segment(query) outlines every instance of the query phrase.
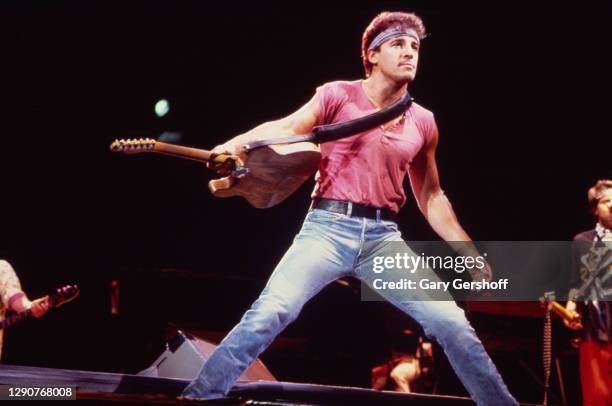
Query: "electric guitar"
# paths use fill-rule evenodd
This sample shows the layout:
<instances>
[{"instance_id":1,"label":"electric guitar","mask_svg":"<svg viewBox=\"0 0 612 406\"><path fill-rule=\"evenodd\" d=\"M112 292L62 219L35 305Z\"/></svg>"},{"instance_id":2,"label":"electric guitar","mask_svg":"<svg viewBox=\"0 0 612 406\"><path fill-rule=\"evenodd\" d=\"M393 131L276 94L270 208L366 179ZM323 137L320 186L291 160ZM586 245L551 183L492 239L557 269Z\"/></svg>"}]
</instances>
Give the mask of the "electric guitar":
<instances>
[{"instance_id":1,"label":"electric guitar","mask_svg":"<svg viewBox=\"0 0 612 406\"><path fill-rule=\"evenodd\" d=\"M152 153L168 155L180 158L202 162L208 162L227 165L231 171L229 176L218 179L211 180L208 185L212 194L217 197L243 196L255 208L269 208L282 202L303 184L314 172L317 168L320 160L320 152L315 144L308 142L262 146L247 152L242 152L237 156L211 153L211 151L166 143L147 138L143 139L115 140L110 147L111 151L129 154Z\"/></svg>"},{"instance_id":2,"label":"electric guitar","mask_svg":"<svg viewBox=\"0 0 612 406\"><path fill-rule=\"evenodd\" d=\"M565 325L574 330L579 330L582 328L582 324L580 322L581 318L580 314L574 311L569 310L554 299L554 295L545 294L544 297L540 297L540 303L544 306L548 306L548 308L568 323Z\"/></svg>"},{"instance_id":3,"label":"electric guitar","mask_svg":"<svg viewBox=\"0 0 612 406\"><path fill-rule=\"evenodd\" d=\"M79 287L76 285L68 285L57 289L55 293L50 294L47 300L50 308L57 307L75 299L79 295L80 291ZM0 322L0 329L5 329L21 321L32 317L32 313L31 308L21 313L15 313L10 315Z\"/></svg>"}]
</instances>

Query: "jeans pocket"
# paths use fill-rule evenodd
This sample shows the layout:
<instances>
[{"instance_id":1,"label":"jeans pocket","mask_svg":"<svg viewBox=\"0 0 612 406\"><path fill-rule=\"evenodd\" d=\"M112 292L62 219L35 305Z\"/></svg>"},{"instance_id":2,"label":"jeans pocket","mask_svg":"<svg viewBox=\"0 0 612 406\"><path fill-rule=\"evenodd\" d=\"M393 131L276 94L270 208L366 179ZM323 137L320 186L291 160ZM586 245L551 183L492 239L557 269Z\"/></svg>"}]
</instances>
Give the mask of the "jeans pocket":
<instances>
[{"instance_id":1,"label":"jeans pocket","mask_svg":"<svg viewBox=\"0 0 612 406\"><path fill-rule=\"evenodd\" d=\"M387 229L391 231L397 232L398 231L398 227L397 223L393 221L388 221L384 220L380 222L382 223L382 225Z\"/></svg>"}]
</instances>

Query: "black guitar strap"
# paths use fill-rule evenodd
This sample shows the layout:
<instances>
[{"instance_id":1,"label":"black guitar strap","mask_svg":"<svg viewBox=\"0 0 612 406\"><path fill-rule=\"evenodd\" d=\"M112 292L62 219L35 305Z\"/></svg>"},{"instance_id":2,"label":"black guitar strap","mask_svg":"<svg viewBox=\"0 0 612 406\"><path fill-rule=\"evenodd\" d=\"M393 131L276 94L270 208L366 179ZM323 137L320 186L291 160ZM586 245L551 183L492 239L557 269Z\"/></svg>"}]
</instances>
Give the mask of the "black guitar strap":
<instances>
[{"instance_id":1,"label":"black guitar strap","mask_svg":"<svg viewBox=\"0 0 612 406\"><path fill-rule=\"evenodd\" d=\"M315 127L310 134L298 135L280 138L257 141L243 146L246 152L265 146L283 144L302 142L322 143L336 140L357 134L371 129L381 125L403 114L411 105L413 100L407 91L399 100L381 110L363 117L339 123L324 125Z\"/></svg>"}]
</instances>

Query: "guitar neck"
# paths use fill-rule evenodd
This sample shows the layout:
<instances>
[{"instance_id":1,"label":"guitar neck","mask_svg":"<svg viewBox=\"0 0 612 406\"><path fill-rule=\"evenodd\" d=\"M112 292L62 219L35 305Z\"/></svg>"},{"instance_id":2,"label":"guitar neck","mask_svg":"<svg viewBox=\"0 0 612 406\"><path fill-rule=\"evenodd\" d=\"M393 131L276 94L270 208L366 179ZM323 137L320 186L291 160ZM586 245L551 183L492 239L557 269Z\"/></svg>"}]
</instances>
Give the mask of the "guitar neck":
<instances>
[{"instance_id":1,"label":"guitar neck","mask_svg":"<svg viewBox=\"0 0 612 406\"><path fill-rule=\"evenodd\" d=\"M28 310L18 313L12 314L7 317L3 320L0 323L1 328L4 329L11 326L16 323L31 317L32 316L32 312L29 308Z\"/></svg>"},{"instance_id":2,"label":"guitar neck","mask_svg":"<svg viewBox=\"0 0 612 406\"><path fill-rule=\"evenodd\" d=\"M166 143L157 141L152 152L161 154L168 155L180 158L192 160L203 162L207 162L211 160L214 154L207 150L200 149L171 144Z\"/></svg>"},{"instance_id":3,"label":"guitar neck","mask_svg":"<svg viewBox=\"0 0 612 406\"><path fill-rule=\"evenodd\" d=\"M555 301L551 302L551 310L555 312L558 315L569 322L575 321L576 320L580 318L580 317L577 312L572 312L568 310L563 306L559 303Z\"/></svg>"}]
</instances>

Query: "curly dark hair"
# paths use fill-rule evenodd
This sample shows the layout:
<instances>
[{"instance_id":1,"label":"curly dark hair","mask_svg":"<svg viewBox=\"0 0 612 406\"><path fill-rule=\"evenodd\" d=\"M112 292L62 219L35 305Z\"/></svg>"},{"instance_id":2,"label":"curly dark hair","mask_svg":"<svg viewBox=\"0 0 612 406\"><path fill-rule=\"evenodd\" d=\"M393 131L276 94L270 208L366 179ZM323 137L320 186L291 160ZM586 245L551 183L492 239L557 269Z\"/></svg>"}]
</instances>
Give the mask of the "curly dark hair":
<instances>
[{"instance_id":1,"label":"curly dark hair","mask_svg":"<svg viewBox=\"0 0 612 406\"><path fill-rule=\"evenodd\" d=\"M373 19L365 30L362 36L361 46L362 60L367 77L371 74L372 64L368 61L367 54L368 47L375 37L381 32L392 26L398 25L407 28L411 28L416 31L420 39L423 39L426 35L426 29L420 17L412 13L398 12L382 12Z\"/></svg>"},{"instance_id":2,"label":"curly dark hair","mask_svg":"<svg viewBox=\"0 0 612 406\"><path fill-rule=\"evenodd\" d=\"M602 196L604 191L608 189L612 189L612 180L606 179L599 180L595 185L588 190L587 196L591 209L594 209L598 204L599 200Z\"/></svg>"}]
</instances>

